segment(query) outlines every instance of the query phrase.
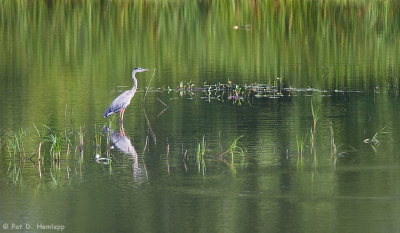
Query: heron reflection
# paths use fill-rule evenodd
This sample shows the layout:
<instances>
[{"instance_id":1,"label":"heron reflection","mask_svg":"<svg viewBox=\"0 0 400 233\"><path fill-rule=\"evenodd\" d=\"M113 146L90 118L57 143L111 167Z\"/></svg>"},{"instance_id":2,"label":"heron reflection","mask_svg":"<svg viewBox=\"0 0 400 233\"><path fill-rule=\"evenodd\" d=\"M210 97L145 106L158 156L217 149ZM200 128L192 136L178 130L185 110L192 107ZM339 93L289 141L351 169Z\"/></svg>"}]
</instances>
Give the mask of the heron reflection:
<instances>
[{"instance_id":1,"label":"heron reflection","mask_svg":"<svg viewBox=\"0 0 400 233\"><path fill-rule=\"evenodd\" d=\"M126 135L124 131L115 131L110 129L106 126L105 128L104 126L105 133L110 135L111 144L110 148L115 147L121 152L124 154L132 156L133 162L133 176L138 179L141 175L141 170L138 163L138 156L136 151L130 140Z\"/></svg>"},{"instance_id":2,"label":"heron reflection","mask_svg":"<svg viewBox=\"0 0 400 233\"><path fill-rule=\"evenodd\" d=\"M104 129L106 133L110 135L110 137L112 144L111 146L115 146L117 148L123 153L128 155L137 156L137 153L130 140L126 135L124 131L116 131L112 130L107 127L104 128Z\"/></svg>"}]
</instances>

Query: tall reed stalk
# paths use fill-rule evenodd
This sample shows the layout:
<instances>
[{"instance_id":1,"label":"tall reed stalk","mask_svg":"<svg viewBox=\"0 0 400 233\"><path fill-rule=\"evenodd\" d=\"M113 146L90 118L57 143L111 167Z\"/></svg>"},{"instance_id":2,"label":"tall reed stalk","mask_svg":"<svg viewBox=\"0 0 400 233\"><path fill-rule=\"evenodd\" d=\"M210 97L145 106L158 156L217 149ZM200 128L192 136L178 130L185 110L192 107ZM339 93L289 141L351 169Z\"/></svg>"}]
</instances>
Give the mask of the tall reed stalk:
<instances>
[{"instance_id":1,"label":"tall reed stalk","mask_svg":"<svg viewBox=\"0 0 400 233\"><path fill-rule=\"evenodd\" d=\"M311 99L311 108L313 119L313 123L312 134L310 135L312 140L311 141L311 149L313 153L314 157L314 167L318 166L317 165L316 145L316 131L317 123L319 118L319 114L320 106L316 109L314 111L314 107Z\"/></svg>"},{"instance_id":2,"label":"tall reed stalk","mask_svg":"<svg viewBox=\"0 0 400 233\"><path fill-rule=\"evenodd\" d=\"M333 163L336 167L337 159L337 147L335 143L335 140L333 126L331 121L330 124L330 128L331 144L331 158L333 162Z\"/></svg>"},{"instance_id":3,"label":"tall reed stalk","mask_svg":"<svg viewBox=\"0 0 400 233\"><path fill-rule=\"evenodd\" d=\"M198 142L197 152L196 155L196 160L199 174L200 173L202 173L203 176L205 176L206 169L205 156L206 144L205 140L205 136L204 135L201 142Z\"/></svg>"}]
</instances>

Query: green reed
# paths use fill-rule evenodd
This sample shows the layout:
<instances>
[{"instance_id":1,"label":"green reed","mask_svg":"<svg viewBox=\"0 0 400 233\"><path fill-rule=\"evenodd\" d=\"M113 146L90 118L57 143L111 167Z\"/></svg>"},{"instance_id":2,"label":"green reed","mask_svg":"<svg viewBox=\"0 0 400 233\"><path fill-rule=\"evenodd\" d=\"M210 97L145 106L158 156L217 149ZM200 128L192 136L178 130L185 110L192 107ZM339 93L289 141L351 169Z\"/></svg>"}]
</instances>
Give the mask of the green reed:
<instances>
[{"instance_id":1,"label":"green reed","mask_svg":"<svg viewBox=\"0 0 400 233\"><path fill-rule=\"evenodd\" d=\"M38 161L40 162L42 159L41 151L42 149L42 144L46 141L47 135L47 131L48 127L44 125L43 124L39 132L39 129L35 126L37 125L33 124L36 132L37 134L38 145L36 149L33 153L32 154L30 159L35 155L35 151L38 155Z\"/></svg>"},{"instance_id":2,"label":"green reed","mask_svg":"<svg viewBox=\"0 0 400 233\"><path fill-rule=\"evenodd\" d=\"M315 109L314 108L312 101L311 99L311 108L313 120L313 130L312 132L315 139L316 133L316 128L319 117L319 114L320 106Z\"/></svg>"},{"instance_id":3,"label":"green reed","mask_svg":"<svg viewBox=\"0 0 400 233\"><path fill-rule=\"evenodd\" d=\"M108 130L106 134L106 141L107 147L109 147L111 142L111 131L110 129L112 128L112 124L115 118L115 115L113 115L112 118L108 119L108 121L107 125L104 126L104 130L107 126Z\"/></svg>"},{"instance_id":4,"label":"green reed","mask_svg":"<svg viewBox=\"0 0 400 233\"><path fill-rule=\"evenodd\" d=\"M199 173L202 173L203 176L205 176L206 169L205 156L206 147L205 136L203 136L202 141L198 142L196 157L196 161Z\"/></svg>"},{"instance_id":5,"label":"green reed","mask_svg":"<svg viewBox=\"0 0 400 233\"><path fill-rule=\"evenodd\" d=\"M13 160L9 162L9 166L7 172L8 175L14 184L22 184L22 171L23 165L25 158L25 154L24 143L26 135L26 131L22 128L21 128L16 132L14 132L12 137L8 139L7 147L9 154L13 159Z\"/></svg>"},{"instance_id":6,"label":"green reed","mask_svg":"<svg viewBox=\"0 0 400 233\"><path fill-rule=\"evenodd\" d=\"M381 142L381 138L382 134L384 134L389 133L383 130L388 126L386 126L381 129L382 130L377 131L371 139L367 139L363 140L363 142L371 145L372 149L376 152L377 150L377 146L379 146Z\"/></svg>"},{"instance_id":7,"label":"green reed","mask_svg":"<svg viewBox=\"0 0 400 233\"><path fill-rule=\"evenodd\" d=\"M24 129L22 128L20 128L17 133L14 132L12 137L9 140L8 138L8 142L7 146L10 157L14 157L15 159L18 155L19 160L25 158L24 145L24 140L26 136L26 133Z\"/></svg>"},{"instance_id":8,"label":"green reed","mask_svg":"<svg viewBox=\"0 0 400 233\"><path fill-rule=\"evenodd\" d=\"M231 145L230 146L228 150L228 153L232 154L231 155L231 166L235 165L234 164L234 160L235 161L234 155L236 151L236 150L240 150L240 151L243 156L244 152L245 151L241 148L243 147L238 146L238 141L244 136L240 136L236 138L235 138Z\"/></svg>"},{"instance_id":9,"label":"green reed","mask_svg":"<svg viewBox=\"0 0 400 233\"><path fill-rule=\"evenodd\" d=\"M95 153L101 155L101 150L102 138L103 134L102 133L102 129L98 130L97 129L95 124L94 137L95 135Z\"/></svg>"},{"instance_id":10,"label":"green reed","mask_svg":"<svg viewBox=\"0 0 400 233\"><path fill-rule=\"evenodd\" d=\"M7 173L13 184L22 184L22 162L21 160L17 161L14 160L9 162L9 166L7 172Z\"/></svg>"},{"instance_id":11,"label":"green reed","mask_svg":"<svg viewBox=\"0 0 400 233\"><path fill-rule=\"evenodd\" d=\"M303 158L304 155L305 141L307 137L307 134L305 137L301 136L300 137L297 133L296 136L296 143L297 147L298 157Z\"/></svg>"},{"instance_id":12,"label":"green reed","mask_svg":"<svg viewBox=\"0 0 400 233\"><path fill-rule=\"evenodd\" d=\"M330 134L331 138L330 142L331 146L331 158L333 162L334 165L336 165L337 161L337 149L338 149L335 143L335 140L333 127L332 122L328 122L330 123Z\"/></svg>"},{"instance_id":13,"label":"green reed","mask_svg":"<svg viewBox=\"0 0 400 233\"><path fill-rule=\"evenodd\" d=\"M232 172L236 172L235 167L235 154L240 154L243 156L246 149L238 145L238 141L244 136L240 136L236 138L235 138L227 150L222 153L215 156L218 160L222 161L227 165L234 171ZM226 158L226 155L230 155L230 158Z\"/></svg>"},{"instance_id":14,"label":"green reed","mask_svg":"<svg viewBox=\"0 0 400 233\"><path fill-rule=\"evenodd\" d=\"M55 161L59 161L61 158L61 145L63 141L63 138L62 133L58 132L54 133L50 133L50 136L49 134L48 139L51 145L50 150L51 155L53 160Z\"/></svg>"},{"instance_id":15,"label":"green reed","mask_svg":"<svg viewBox=\"0 0 400 233\"><path fill-rule=\"evenodd\" d=\"M310 138L311 152L313 153L314 157L314 165L316 168L317 164L316 145L316 131L317 123L319 118L319 114L320 106L315 109L314 108L312 101L311 99L311 108L313 119L313 127L314 128L310 129Z\"/></svg>"}]
</instances>

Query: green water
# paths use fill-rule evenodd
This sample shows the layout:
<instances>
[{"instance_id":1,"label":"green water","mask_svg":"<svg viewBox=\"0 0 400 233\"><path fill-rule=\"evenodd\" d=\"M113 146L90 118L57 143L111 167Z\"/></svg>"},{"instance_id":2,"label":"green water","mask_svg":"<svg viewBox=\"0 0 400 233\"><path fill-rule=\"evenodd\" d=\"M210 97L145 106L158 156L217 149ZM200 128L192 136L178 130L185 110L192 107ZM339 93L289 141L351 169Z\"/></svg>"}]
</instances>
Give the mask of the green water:
<instances>
[{"instance_id":1,"label":"green water","mask_svg":"<svg viewBox=\"0 0 400 233\"><path fill-rule=\"evenodd\" d=\"M400 4L396 1L258 1L21 1L1 0L0 5L0 196L0 232L56 232L56 226L62 226L64 232L398 232L400 211L400 133L398 87L400 72ZM103 113L115 97L132 86L130 75L135 66L147 68L148 72L137 74L138 90L124 117L125 138L120 133L117 117L104 120ZM60 159L54 158L51 137L59 137ZM20 132L24 140L17 140L20 147L14 154L13 147ZM318 116L315 131L312 107ZM109 144L104 126L110 126ZM41 141L41 161L38 160L38 146ZM101 145L96 147L96 134L101 138ZM305 146L303 155L299 156L298 147ZM104 162L96 161L96 153ZM41 140L36 129L44 135Z\"/></svg>"}]
</instances>

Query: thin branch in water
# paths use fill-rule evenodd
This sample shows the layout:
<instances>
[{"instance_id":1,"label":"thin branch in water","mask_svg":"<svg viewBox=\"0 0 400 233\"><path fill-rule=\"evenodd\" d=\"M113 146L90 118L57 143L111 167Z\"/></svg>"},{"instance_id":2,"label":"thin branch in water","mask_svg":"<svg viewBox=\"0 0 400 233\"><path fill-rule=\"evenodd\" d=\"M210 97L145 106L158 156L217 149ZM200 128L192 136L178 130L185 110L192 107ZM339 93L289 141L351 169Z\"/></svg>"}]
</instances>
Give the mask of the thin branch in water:
<instances>
[{"instance_id":1,"label":"thin branch in water","mask_svg":"<svg viewBox=\"0 0 400 233\"><path fill-rule=\"evenodd\" d=\"M162 115L168 108L167 106L166 108L161 111L157 116L158 117Z\"/></svg>"},{"instance_id":2,"label":"thin branch in water","mask_svg":"<svg viewBox=\"0 0 400 233\"><path fill-rule=\"evenodd\" d=\"M162 100L157 97L157 101L158 99L165 107L166 105L166 108L170 107L162 101Z\"/></svg>"},{"instance_id":3,"label":"thin branch in water","mask_svg":"<svg viewBox=\"0 0 400 233\"><path fill-rule=\"evenodd\" d=\"M41 161L40 160L38 164L39 177L41 178L42 176Z\"/></svg>"},{"instance_id":4,"label":"thin branch in water","mask_svg":"<svg viewBox=\"0 0 400 233\"><path fill-rule=\"evenodd\" d=\"M166 156L168 160L169 157L169 152L170 146L168 142L167 143L167 155Z\"/></svg>"},{"instance_id":5,"label":"thin branch in water","mask_svg":"<svg viewBox=\"0 0 400 233\"><path fill-rule=\"evenodd\" d=\"M144 149L143 150L143 157L148 144L148 136L146 136L145 145Z\"/></svg>"},{"instance_id":6,"label":"thin branch in water","mask_svg":"<svg viewBox=\"0 0 400 233\"><path fill-rule=\"evenodd\" d=\"M167 139L167 148L166 163L167 163L168 175L170 175L170 169L169 162L168 157L169 159L169 154L170 146L168 142L168 137Z\"/></svg>"},{"instance_id":7,"label":"thin branch in water","mask_svg":"<svg viewBox=\"0 0 400 233\"><path fill-rule=\"evenodd\" d=\"M146 99L149 88L152 80L155 75L156 69L157 68L155 68L149 82L147 87L146 88L145 94L142 102L142 108L144 108L144 106Z\"/></svg>"},{"instance_id":8,"label":"thin branch in water","mask_svg":"<svg viewBox=\"0 0 400 233\"><path fill-rule=\"evenodd\" d=\"M68 142L67 147L67 151L66 156L67 160L70 153L70 147Z\"/></svg>"},{"instance_id":9,"label":"thin branch in water","mask_svg":"<svg viewBox=\"0 0 400 233\"><path fill-rule=\"evenodd\" d=\"M185 159L187 155L187 150L186 150L183 156L183 159L182 159L184 166L186 174L188 170L185 160Z\"/></svg>"},{"instance_id":10,"label":"thin branch in water","mask_svg":"<svg viewBox=\"0 0 400 233\"><path fill-rule=\"evenodd\" d=\"M145 107L145 103L148 91L152 80L155 75L156 69L156 67L153 72L153 74L150 79L148 86L146 88L145 94L142 102L142 106L143 112L145 116L148 127L149 132L150 132L153 138L154 144L156 144L156 136L153 131L151 127L151 125L146 113Z\"/></svg>"},{"instance_id":11,"label":"thin branch in water","mask_svg":"<svg viewBox=\"0 0 400 233\"><path fill-rule=\"evenodd\" d=\"M27 159L32 160L33 156L38 153L38 150L40 146L40 143L39 143L35 150L31 153L31 156Z\"/></svg>"},{"instance_id":12,"label":"thin branch in water","mask_svg":"<svg viewBox=\"0 0 400 233\"><path fill-rule=\"evenodd\" d=\"M148 126L148 130L151 134L155 145L156 143L156 136L152 129L151 125L146 113L145 108L143 108L143 112L146 119L146 121Z\"/></svg>"},{"instance_id":13,"label":"thin branch in water","mask_svg":"<svg viewBox=\"0 0 400 233\"><path fill-rule=\"evenodd\" d=\"M158 117L162 115L169 107L169 106L162 101L162 100L157 97L157 101L158 100L166 107L156 116Z\"/></svg>"}]
</instances>

